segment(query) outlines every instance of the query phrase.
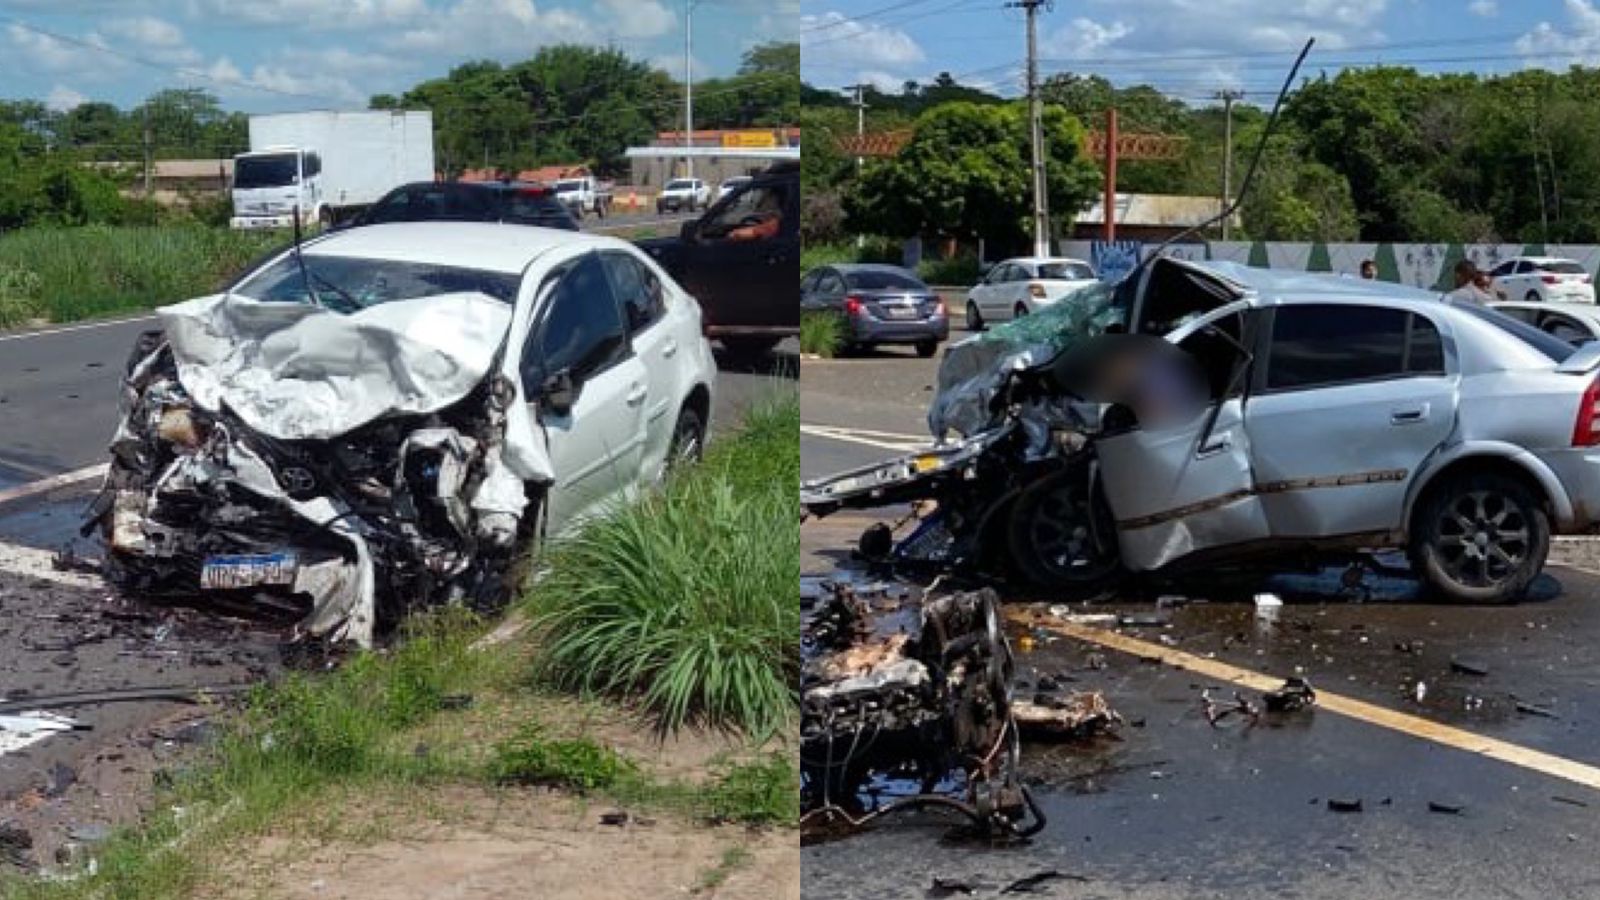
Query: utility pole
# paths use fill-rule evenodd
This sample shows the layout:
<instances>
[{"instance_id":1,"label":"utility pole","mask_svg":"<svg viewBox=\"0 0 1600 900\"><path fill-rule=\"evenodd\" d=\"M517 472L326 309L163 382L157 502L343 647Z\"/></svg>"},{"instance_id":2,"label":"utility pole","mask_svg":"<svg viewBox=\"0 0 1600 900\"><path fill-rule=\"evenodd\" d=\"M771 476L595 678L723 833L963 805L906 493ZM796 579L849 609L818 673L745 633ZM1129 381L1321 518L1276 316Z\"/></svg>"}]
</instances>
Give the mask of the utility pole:
<instances>
[{"instance_id":1,"label":"utility pole","mask_svg":"<svg viewBox=\"0 0 1600 900\"><path fill-rule=\"evenodd\" d=\"M1228 205L1232 200L1231 179L1233 146L1232 141L1232 107L1235 102L1243 97L1243 92L1238 90L1222 90L1214 93L1214 98L1222 101L1224 105L1225 123L1224 158L1222 177L1221 203L1219 213L1227 209ZM1230 217L1223 217L1221 224L1221 237L1223 241L1229 240Z\"/></svg>"},{"instance_id":2,"label":"utility pole","mask_svg":"<svg viewBox=\"0 0 1600 900\"><path fill-rule=\"evenodd\" d=\"M864 100L864 92L867 85L859 83L846 88L854 91L854 99L852 105L857 109L857 134L858 140L856 162L857 177L860 177L863 164L863 158L860 154L862 139L864 135L864 111L867 105ZM856 242L857 248L864 247L865 234L857 234Z\"/></svg>"},{"instance_id":3,"label":"utility pole","mask_svg":"<svg viewBox=\"0 0 1600 900\"><path fill-rule=\"evenodd\" d=\"M149 117L149 106L147 102L143 111L143 187L145 199L149 199L153 192L153 157L152 132Z\"/></svg>"},{"instance_id":4,"label":"utility pole","mask_svg":"<svg viewBox=\"0 0 1600 900\"><path fill-rule=\"evenodd\" d=\"M684 137L686 177L692 179L694 175L693 150L693 110L692 87L692 14L698 0L685 0L685 132Z\"/></svg>"},{"instance_id":5,"label":"utility pole","mask_svg":"<svg viewBox=\"0 0 1600 900\"><path fill-rule=\"evenodd\" d=\"M1053 0L1013 0L1005 6L1022 9L1026 12L1027 66L1027 90L1029 102L1030 133L1035 255L1050 256L1050 240L1047 184L1037 67L1037 11L1042 6L1048 6Z\"/></svg>"}]
</instances>

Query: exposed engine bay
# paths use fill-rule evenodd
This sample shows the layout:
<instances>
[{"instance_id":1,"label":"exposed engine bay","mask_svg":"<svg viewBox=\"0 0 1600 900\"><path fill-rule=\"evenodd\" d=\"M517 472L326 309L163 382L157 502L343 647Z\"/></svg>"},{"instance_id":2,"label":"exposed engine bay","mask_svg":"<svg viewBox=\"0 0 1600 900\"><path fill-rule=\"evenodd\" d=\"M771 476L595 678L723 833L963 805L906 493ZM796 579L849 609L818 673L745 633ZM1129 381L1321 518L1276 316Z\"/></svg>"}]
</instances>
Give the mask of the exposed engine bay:
<instances>
[{"instance_id":1,"label":"exposed engine bay","mask_svg":"<svg viewBox=\"0 0 1600 900\"><path fill-rule=\"evenodd\" d=\"M962 813L974 827L991 836L1026 837L1045 824L1017 776L1021 740L1010 707L1011 651L999 624L996 595L988 590L923 600L885 585L862 587L816 581L802 584L802 688L801 753L803 825L809 837L860 826L897 810L935 807Z\"/></svg>"},{"instance_id":2,"label":"exposed engine bay","mask_svg":"<svg viewBox=\"0 0 1600 900\"><path fill-rule=\"evenodd\" d=\"M485 295L460 294L389 303L346 316L299 304L268 304L229 294L203 298L160 310L164 329L143 335L128 361L108 474L83 531L99 530L107 543L107 576L119 587L149 596L192 597L297 616L304 634L370 645L376 635L414 609L453 601L493 607L506 601L514 553L537 529L544 485L550 482L548 461L515 382L497 371L511 308Z\"/></svg>"}]
</instances>

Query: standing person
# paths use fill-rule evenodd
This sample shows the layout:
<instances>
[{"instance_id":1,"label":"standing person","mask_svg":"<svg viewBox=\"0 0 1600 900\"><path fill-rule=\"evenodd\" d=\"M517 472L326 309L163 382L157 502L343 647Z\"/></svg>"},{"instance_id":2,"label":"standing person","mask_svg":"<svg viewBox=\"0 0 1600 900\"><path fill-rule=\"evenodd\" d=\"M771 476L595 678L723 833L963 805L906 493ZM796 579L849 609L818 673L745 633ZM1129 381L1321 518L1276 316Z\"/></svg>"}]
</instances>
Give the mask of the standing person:
<instances>
[{"instance_id":1,"label":"standing person","mask_svg":"<svg viewBox=\"0 0 1600 900\"><path fill-rule=\"evenodd\" d=\"M1489 288L1489 280L1487 275L1478 269L1471 260L1461 259L1453 269L1455 289L1444 295L1443 299L1447 301L1457 301L1474 303L1483 307L1496 298Z\"/></svg>"},{"instance_id":2,"label":"standing person","mask_svg":"<svg viewBox=\"0 0 1600 900\"><path fill-rule=\"evenodd\" d=\"M1364 280L1375 280L1377 277L1377 270L1375 261L1371 259L1363 259L1359 265L1359 270L1360 278Z\"/></svg>"}]
</instances>

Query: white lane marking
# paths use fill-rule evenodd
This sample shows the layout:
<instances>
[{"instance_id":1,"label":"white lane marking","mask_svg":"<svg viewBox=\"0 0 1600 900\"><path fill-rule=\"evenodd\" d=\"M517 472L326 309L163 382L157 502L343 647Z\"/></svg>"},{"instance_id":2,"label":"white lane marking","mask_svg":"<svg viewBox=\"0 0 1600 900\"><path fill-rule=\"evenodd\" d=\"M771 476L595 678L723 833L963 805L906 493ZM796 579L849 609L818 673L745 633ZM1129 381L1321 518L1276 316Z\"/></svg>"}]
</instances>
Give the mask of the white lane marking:
<instances>
[{"instance_id":1,"label":"white lane marking","mask_svg":"<svg viewBox=\"0 0 1600 900\"><path fill-rule=\"evenodd\" d=\"M0 342L16 341L32 338L104 328L140 322L155 321L158 317L154 315L146 315L127 318L113 319L13 334L0 335Z\"/></svg>"},{"instance_id":2,"label":"white lane marking","mask_svg":"<svg viewBox=\"0 0 1600 900\"><path fill-rule=\"evenodd\" d=\"M108 464L102 463L76 470L51 476L35 481L9 488L0 490L0 504L38 495L106 475Z\"/></svg>"},{"instance_id":3,"label":"white lane marking","mask_svg":"<svg viewBox=\"0 0 1600 900\"><path fill-rule=\"evenodd\" d=\"M78 571L60 571L55 568L53 562L55 555L52 551L16 544L0 543L0 574L40 579L71 587L101 589L105 587L105 581L97 574Z\"/></svg>"},{"instance_id":4,"label":"white lane marking","mask_svg":"<svg viewBox=\"0 0 1600 900\"><path fill-rule=\"evenodd\" d=\"M867 430L808 424L801 424L800 429L801 433L815 437L844 442L854 443L907 453L928 449L932 446L931 440L925 437Z\"/></svg>"}]
</instances>

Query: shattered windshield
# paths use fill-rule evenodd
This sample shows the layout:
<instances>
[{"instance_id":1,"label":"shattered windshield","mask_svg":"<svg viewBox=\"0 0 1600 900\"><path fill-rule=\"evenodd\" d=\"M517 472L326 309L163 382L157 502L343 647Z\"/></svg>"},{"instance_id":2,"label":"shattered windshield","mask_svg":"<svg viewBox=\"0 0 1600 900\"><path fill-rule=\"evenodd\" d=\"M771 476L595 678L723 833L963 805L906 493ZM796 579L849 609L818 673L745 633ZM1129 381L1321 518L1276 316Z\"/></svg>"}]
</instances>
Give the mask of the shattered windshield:
<instances>
[{"instance_id":1,"label":"shattered windshield","mask_svg":"<svg viewBox=\"0 0 1600 900\"><path fill-rule=\"evenodd\" d=\"M270 302L313 302L339 312L347 313L389 302L465 292L480 292L509 304L515 301L520 275L428 263L305 254L305 274L291 252L245 281L232 292L252 299ZM314 298L307 290L307 282L315 292Z\"/></svg>"}]
</instances>

